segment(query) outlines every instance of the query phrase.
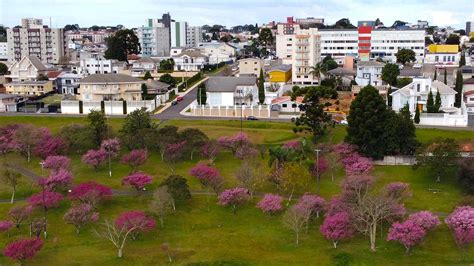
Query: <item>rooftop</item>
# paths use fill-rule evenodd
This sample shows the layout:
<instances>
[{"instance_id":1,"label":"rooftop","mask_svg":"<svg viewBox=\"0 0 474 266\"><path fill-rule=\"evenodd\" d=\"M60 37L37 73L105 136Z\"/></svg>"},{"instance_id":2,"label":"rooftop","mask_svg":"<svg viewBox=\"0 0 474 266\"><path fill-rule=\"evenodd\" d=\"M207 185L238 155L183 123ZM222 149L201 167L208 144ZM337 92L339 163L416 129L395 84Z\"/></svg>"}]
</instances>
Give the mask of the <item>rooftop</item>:
<instances>
[{"instance_id":1,"label":"rooftop","mask_svg":"<svg viewBox=\"0 0 474 266\"><path fill-rule=\"evenodd\" d=\"M290 65L285 65L281 64L283 65L277 65L272 67L269 71L269 72L274 71L279 71L286 72L291 70L292 68L292 66Z\"/></svg>"},{"instance_id":2,"label":"rooftop","mask_svg":"<svg viewBox=\"0 0 474 266\"><path fill-rule=\"evenodd\" d=\"M93 74L87 77L86 77L81 80L80 81L81 84L90 83L143 83L144 81L140 79L130 76L122 74Z\"/></svg>"},{"instance_id":3,"label":"rooftop","mask_svg":"<svg viewBox=\"0 0 474 266\"><path fill-rule=\"evenodd\" d=\"M357 63L357 67L382 67L386 64L380 62L374 61L360 61Z\"/></svg>"},{"instance_id":4,"label":"rooftop","mask_svg":"<svg viewBox=\"0 0 474 266\"><path fill-rule=\"evenodd\" d=\"M245 77L209 77L209 78L206 82L206 90L209 92L234 92L237 86L252 86L256 84L256 77L247 76Z\"/></svg>"}]
</instances>

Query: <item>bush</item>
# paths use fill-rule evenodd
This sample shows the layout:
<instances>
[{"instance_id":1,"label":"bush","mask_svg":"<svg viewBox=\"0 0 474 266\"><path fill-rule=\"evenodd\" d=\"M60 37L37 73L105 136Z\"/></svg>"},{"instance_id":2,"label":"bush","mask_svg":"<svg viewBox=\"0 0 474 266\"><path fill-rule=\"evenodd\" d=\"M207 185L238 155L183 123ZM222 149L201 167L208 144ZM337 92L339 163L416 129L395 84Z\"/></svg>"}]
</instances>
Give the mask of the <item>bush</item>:
<instances>
[{"instance_id":1,"label":"bush","mask_svg":"<svg viewBox=\"0 0 474 266\"><path fill-rule=\"evenodd\" d=\"M334 265L339 266L343 266L350 265L351 260L352 262L352 257L349 253L343 252L341 252L334 255L333 256Z\"/></svg>"}]
</instances>

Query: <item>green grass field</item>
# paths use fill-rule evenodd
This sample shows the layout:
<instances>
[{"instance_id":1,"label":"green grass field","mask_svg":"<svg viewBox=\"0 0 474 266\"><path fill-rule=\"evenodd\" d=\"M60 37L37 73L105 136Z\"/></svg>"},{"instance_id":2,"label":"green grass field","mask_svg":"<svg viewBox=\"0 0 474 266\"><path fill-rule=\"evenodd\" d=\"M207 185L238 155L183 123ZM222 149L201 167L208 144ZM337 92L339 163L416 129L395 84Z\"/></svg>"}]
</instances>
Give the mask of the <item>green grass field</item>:
<instances>
[{"instance_id":1,"label":"green grass field","mask_svg":"<svg viewBox=\"0 0 474 266\"><path fill-rule=\"evenodd\" d=\"M282 215L267 216L254 207L258 198L238 209L234 216L229 208L217 205L216 197L194 195L188 203L179 205L177 211L166 218L164 228L158 228L134 241L128 241L122 259L116 258L116 250L110 243L100 239L94 233L94 229L100 229L100 223L87 226L78 236L73 226L64 224L62 217L72 203L64 200L59 208L51 210L48 215L49 226L48 237L43 248L27 265L160 265L168 263L166 255L160 248L163 243L169 243L176 265L195 263L203 265L334 265L333 255L343 251L349 253L354 265L465 265L474 263L474 246L470 247L463 260L448 229L444 224L434 232L430 233L425 241L408 255L400 244L386 241L387 224L382 230L382 235L378 236L376 253L369 252L368 237L359 235L351 240L340 243L337 250L319 232L321 218L312 223L308 233L302 235L299 246L294 245L294 233L282 225ZM435 183L434 178L425 169L415 170L408 166L377 166L373 173L376 179L376 188L393 181L409 182L414 196L405 203L409 210L429 210L441 215L448 214L464 195L456 182L454 174L444 177L441 183ZM291 123L248 122L244 121L244 130L254 142L268 145L277 144L299 137L293 133ZM130 169L115 160L113 164L113 178L108 178L108 170L105 166L96 171L81 163L79 156L71 156L73 161L72 168L76 183L92 180L119 189L126 189L121 184L121 178L129 173ZM120 213L127 210L146 210L150 196L138 195L131 197L115 197L99 207L100 219L113 219ZM240 121L186 121L172 120L165 123L181 128L194 127L202 130L212 138L224 135L234 134L240 130ZM0 126L9 123L30 123L51 128L55 132L68 123L85 123L84 118L0 117ZM239 185L234 175L241 162L225 151L217 159L215 164L225 179L225 188ZM154 176L153 184L148 187L150 191L171 173L169 166L161 161L158 153L152 153L147 163L139 169ZM474 138L473 132L424 129L417 129L417 135L420 141L429 141L432 137L445 136L461 139ZM340 192L339 184L344 178L343 169L337 169L335 181L331 181L329 173L323 175L320 194L327 199ZM41 170L38 157L28 164L22 156L10 154L0 158L0 162L14 162L40 175L47 174ZM192 191L201 190L199 183L188 174L189 168L198 163L199 157L176 165L175 173L186 177ZM27 236L29 231L25 225L19 230L14 229L9 237L4 233L0 238L0 249L15 239ZM24 198L39 190L25 179L19 189L17 198ZM340 142L345 136L345 127L336 127L323 141ZM0 203L0 217L5 217L11 203ZM10 199L8 188L0 185L0 199ZM266 192L277 192L276 187L267 182L259 191ZM119 129L124 119L111 119L113 130ZM13 261L0 255L0 265L12 265ZM316 190L316 183L299 193ZM438 189L440 193L433 193L428 189ZM210 208L208 212L208 199Z\"/></svg>"}]
</instances>

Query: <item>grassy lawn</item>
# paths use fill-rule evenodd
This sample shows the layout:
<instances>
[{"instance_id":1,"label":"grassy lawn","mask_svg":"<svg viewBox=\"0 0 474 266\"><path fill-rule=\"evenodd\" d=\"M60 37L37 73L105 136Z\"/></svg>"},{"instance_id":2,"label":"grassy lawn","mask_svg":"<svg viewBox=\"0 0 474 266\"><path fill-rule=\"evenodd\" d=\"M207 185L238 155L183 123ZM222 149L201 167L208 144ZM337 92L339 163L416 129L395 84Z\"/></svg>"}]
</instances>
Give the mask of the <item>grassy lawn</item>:
<instances>
[{"instance_id":1,"label":"grassy lawn","mask_svg":"<svg viewBox=\"0 0 474 266\"><path fill-rule=\"evenodd\" d=\"M302 265L334 265L333 255L342 252L350 253L354 265L446 265L474 263L474 248L472 244L463 261L460 251L456 248L450 232L444 224L428 235L427 240L407 255L400 244L386 241L386 225L377 241L378 253L369 252L367 237L359 235L351 240L340 243L337 250L319 232L320 218L312 223L307 234L302 235L299 246L294 245L294 233L282 225L282 215L266 215L254 207L258 198L238 209L234 216L229 208L218 205L216 197L194 195L190 202L179 205L177 211L166 218L164 228L158 228L134 241L127 242L122 259L116 258L116 251L110 243L100 239L94 233L94 229L100 229L100 224L86 226L80 235L76 234L73 226L64 224L62 217L72 203L64 200L59 208L51 210L48 215L49 225L48 237L43 248L29 264L34 265L161 265L167 262L166 254L161 250L161 243L169 243L177 265L192 263L226 261L231 265ZM453 173L443 177L441 184L434 182L434 178L424 169L414 170L408 166L377 166L373 173L376 179L376 189L395 181L409 182L414 196L405 203L408 210L428 210L444 215L450 212L463 195ZM255 143L269 145L281 143L299 136L292 131L292 123L274 123L258 121L244 121L243 129ZM113 177L109 179L106 165L95 171L80 162L80 155L71 156L75 183L91 180L119 189L128 189L121 185L121 178L129 173L130 169L115 160L113 164ZM174 125L180 128L195 127L202 130L212 138L233 134L240 131L240 121L217 121L169 120L164 125ZM150 196L138 194L134 197L115 197L99 207L101 219L113 219L120 213L127 210L146 210ZM0 126L9 123L30 123L51 128L55 132L68 123L85 123L85 118L45 117L0 117ZM227 152L223 152L214 163L225 179L225 187L232 187L239 184L234 174L242 162ZM155 176L148 190L155 188L171 171L170 166L162 162L158 153L152 153L147 163L139 169ZM338 167L333 183L328 172L323 175L320 195L327 199L341 191L339 185L345 176L343 170ZM420 141L426 141L437 136L447 136L459 139L474 138L473 132L424 129L417 129L417 135ZM189 168L195 165L200 157L174 165L174 173L186 177L192 191L201 190L199 183L188 174ZM40 175L46 174L40 167L38 157L29 163L17 154L10 154L0 158L0 162L14 162L27 168ZM12 236L1 235L0 248L11 241L28 235L28 228L23 225L20 230L12 230ZM345 135L345 127L337 127L321 141L341 142ZM17 198L26 198L38 189L25 180L20 186ZM267 181L259 191L277 192L276 187ZM7 188L0 185L0 199L9 199L10 195ZM0 217L4 217L11 205L7 203L0 203ZM118 130L123 122L119 117L110 120L114 129ZM0 254L0 265L11 265L12 261ZM297 194L307 191L316 192L315 182ZM427 189L438 189L439 193L432 193Z\"/></svg>"}]
</instances>

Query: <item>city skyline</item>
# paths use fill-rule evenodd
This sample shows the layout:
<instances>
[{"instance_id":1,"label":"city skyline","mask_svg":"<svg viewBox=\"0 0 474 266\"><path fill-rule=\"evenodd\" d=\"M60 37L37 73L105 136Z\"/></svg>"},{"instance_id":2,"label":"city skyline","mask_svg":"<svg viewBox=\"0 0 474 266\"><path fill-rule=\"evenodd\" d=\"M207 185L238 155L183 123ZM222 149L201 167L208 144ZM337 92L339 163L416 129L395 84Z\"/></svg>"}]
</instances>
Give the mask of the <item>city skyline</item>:
<instances>
[{"instance_id":1,"label":"city skyline","mask_svg":"<svg viewBox=\"0 0 474 266\"><path fill-rule=\"evenodd\" d=\"M452 26L456 28L465 28L465 21L474 21L474 11L470 0L457 1L456 5L443 1L432 1L428 3L421 1L400 1L395 4L391 1L382 0L375 4L366 0L356 2L347 0L309 1L305 0L299 1L292 0L284 1L275 1L263 0L257 3L248 0L238 1L233 0L222 2L203 0L192 1L188 0L176 1L172 3L155 3L150 0L136 0L132 9L125 5L117 5L116 1L108 0L84 0L78 5L76 1L66 0L28 0L20 2L11 0L1 0L0 5L0 24L11 27L19 25L22 17L35 17L42 18L45 24L50 24L54 27L62 27L67 24L78 24L83 27L89 27L93 25L111 26L121 24L130 28L142 26L147 18L158 18L163 13L169 12L174 20L181 21L186 21L193 25L218 24L228 26L258 23L259 25L271 21L285 21L287 16L302 17L319 17L324 18L326 24L332 24L342 18L349 18L354 25L361 20L374 20L378 18L388 26L392 25L395 20L399 20L414 23L418 20L427 20L431 25L444 26ZM25 5L31 8L24 9ZM109 12L103 12L108 8Z\"/></svg>"}]
</instances>

